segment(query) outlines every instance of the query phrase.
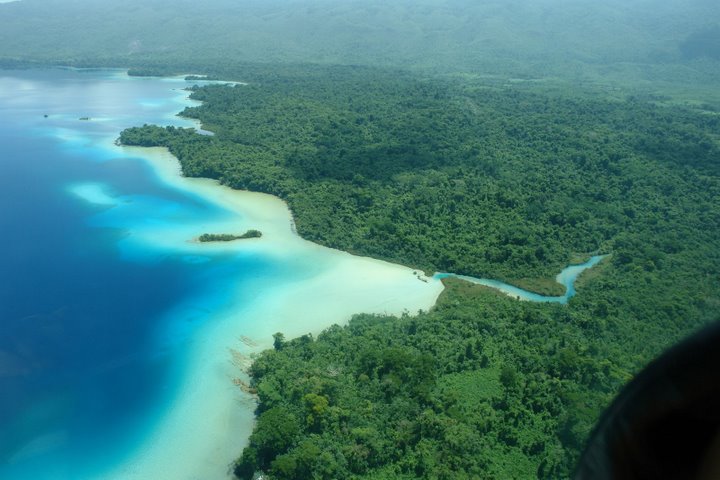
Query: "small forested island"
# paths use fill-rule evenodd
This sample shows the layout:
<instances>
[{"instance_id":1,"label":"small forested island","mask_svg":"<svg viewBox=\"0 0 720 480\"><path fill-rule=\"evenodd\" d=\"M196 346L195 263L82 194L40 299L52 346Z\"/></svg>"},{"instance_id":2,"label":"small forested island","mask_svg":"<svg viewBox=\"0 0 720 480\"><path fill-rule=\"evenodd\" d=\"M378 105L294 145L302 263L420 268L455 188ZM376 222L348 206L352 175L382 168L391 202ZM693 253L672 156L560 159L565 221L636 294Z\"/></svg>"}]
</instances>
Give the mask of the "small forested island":
<instances>
[{"instance_id":1,"label":"small forested island","mask_svg":"<svg viewBox=\"0 0 720 480\"><path fill-rule=\"evenodd\" d=\"M228 234L219 234L205 233L199 236L198 239L199 242L225 242L237 240L242 239L259 238L263 235L259 230L251 229L240 235Z\"/></svg>"}]
</instances>

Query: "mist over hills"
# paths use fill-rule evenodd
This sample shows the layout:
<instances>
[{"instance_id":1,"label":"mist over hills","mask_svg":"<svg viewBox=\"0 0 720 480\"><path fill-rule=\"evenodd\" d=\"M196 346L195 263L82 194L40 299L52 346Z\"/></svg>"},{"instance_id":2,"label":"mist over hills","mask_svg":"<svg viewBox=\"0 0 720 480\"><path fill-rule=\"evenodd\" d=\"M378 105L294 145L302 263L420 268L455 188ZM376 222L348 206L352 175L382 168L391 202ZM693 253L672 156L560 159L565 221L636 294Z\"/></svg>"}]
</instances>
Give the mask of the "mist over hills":
<instances>
[{"instance_id":1,"label":"mist over hills","mask_svg":"<svg viewBox=\"0 0 720 480\"><path fill-rule=\"evenodd\" d=\"M400 67L436 72L465 72L531 77L580 78L597 75L626 75L632 70L647 78L663 77L701 81L717 73L720 56L720 13L712 0L647 0L598 2L587 0L490 0L478 2L466 0L245 0L173 1L24 0L0 5L0 58L4 61L48 61L72 64L131 64L146 61L213 63L262 62L345 64Z\"/></svg>"}]
</instances>

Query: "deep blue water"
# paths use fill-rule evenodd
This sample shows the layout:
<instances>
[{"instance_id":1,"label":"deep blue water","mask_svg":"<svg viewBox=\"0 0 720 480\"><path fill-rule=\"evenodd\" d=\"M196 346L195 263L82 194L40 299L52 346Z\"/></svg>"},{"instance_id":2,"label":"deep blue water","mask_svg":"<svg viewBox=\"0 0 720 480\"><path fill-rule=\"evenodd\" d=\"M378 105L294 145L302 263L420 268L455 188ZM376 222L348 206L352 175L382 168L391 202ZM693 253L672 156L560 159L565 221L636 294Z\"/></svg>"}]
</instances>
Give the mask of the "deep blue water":
<instances>
[{"instance_id":1,"label":"deep blue water","mask_svg":"<svg viewBox=\"0 0 720 480\"><path fill-rule=\"evenodd\" d=\"M178 312L178 304L186 303L187 326L180 329L188 335L207 318L207 311L225 304L236 286L271 272L274 267L260 258L213 254L200 258L126 241L130 228L144 216L155 222L181 223L200 218L224 218L232 214L191 195L165 187L143 161L131 158L116 159L117 152L102 146L101 139L117 135L122 128L143 123L183 124L168 114L182 109L176 89L187 86L180 80L128 79L119 73L55 70L47 71L0 72L0 320L0 478L5 480L33 478L84 478L119 459L145 431L152 428L154 416L172 396L178 369L182 368L183 335L158 345L158 331L169 326L168 311ZM90 203L68 192L73 185L85 184L102 185L128 203L122 209Z\"/></svg>"}]
</instances>

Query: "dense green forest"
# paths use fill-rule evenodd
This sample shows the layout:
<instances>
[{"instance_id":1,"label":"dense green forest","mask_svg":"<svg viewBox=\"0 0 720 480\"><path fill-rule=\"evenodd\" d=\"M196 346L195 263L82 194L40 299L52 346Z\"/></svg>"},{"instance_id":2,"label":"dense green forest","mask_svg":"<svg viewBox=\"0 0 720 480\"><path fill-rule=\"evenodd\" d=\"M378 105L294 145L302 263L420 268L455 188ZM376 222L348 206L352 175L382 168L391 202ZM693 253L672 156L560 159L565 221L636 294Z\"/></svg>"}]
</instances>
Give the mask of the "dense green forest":
<instances>
[{"instance_id":1,"label":"dense green forest","mask_svg":"<svg viewBox=\"0 0 720 480\"><path fill-rule=\"evenodd\" d=\"M319 243L420 268L499 278L519 285L550 286L549 278L563 266L597 251L612 255L580 278L578 294L567 307L523 303L452 280L435 309L415 317L391 318L360 315L347 326L331 328L316 339L305 337L287 342L278 334L275 351L265 352L252 367L252 385L260 396L258 425L235 471L244 479L261 470L279 478L567 478L597 417L621 386L660 351L716 317L720 303L720 156L717 114L657 105L652 99L631 97L621 100L581 94L550 95L468 79L442 79L380 69L306 66L281 71L252 70L249 85L195 87L192 96L204 103L182 113L200 120L215 136L199 135L192 130L151 126L127 129L120 137L125 144L166 146L180 159L186 175L217 178L227 185L278 194L290 203L300 234Z\"/></svg>"},{"instance_id":2,"label":"dense green forest","mask_svg":"<svg viewBox=\"0 0 720 480\"><path fill-rule=\"evenodd\" d=\"M204 103L182 113L200 120L212 136L186 129L148 125L123 131L120 140L127 145L166 146L180 159L185 175L215 178L232 187L273 193L290 203L300 235L321 244L422 269L495 278L544 293L559 294L552 278L561 268L597 252L610 255L578 280L578 295L565 306L519 302L491 290L451 279L433 310L399 318L363 315L319 335L287 340L278 332L274 349L258 356L251 369L251 387L259 397L257 425L234 470L243 479L264 471L269 479L356 479L568 478L598 415L631 377L665 348L719 316L720 296L720 16L715 0L628 1L442 0L207 0L99 2L92 0L24 0L0 5L0 67L47 65L130 68L134 75L203 74L247 84L194 87L192 97Z\"/></svg>"},{"instance_id":3,"label":"dense green forest","mask_svg":"<svg viewBox=\"0 0 720 480\"><path fill-rule=\"evenodd\" d=\"M587 304L574 309L518 302L481 287L448 280L446 290L432 312L400 318L357 315L346 328L333 327L316 338L304 337L288 342L276 335L275 350L263 353L251 367L260 401L259 422L235 471L242 478L249 478L260 469L279 479L312 478L460 479L481 478L566 478L598 411L629 376L626 362L628 341L608 342L618 327L600 322Z\"/></svg>"},{"instance_id":4,"label":"dense green forest","mask_svg":"<svg viewBox=\"0 0 720 480\"><path fill-rule=\"evenodd\" d=\"M204 105L184 110L185 115L200 119L216 136L203 136L184 129L149 126L123 131L121 142L136 145L167 145L181 161L186 175L217 178L229 186L272 193L289 201L300 235L332 247L407 264L420 269L498 278L517 284L521 279L553 276L577 254L615 250L622 261L632 261L635 246L628 238L645 238L660 264L662 256L683 248L681 240L718 213L711 196L696 185L712 182L718 172L718 145L711 132L718 127L718 116L658 107L642 101L613 102L584 98L569 99L530 94L510 89L494 89L468 81L423 80L411 75L363 68L310 68L303 76L276 79L271 77L249 85L204 87L192 93Z\"/></svg>"}]
</instances>

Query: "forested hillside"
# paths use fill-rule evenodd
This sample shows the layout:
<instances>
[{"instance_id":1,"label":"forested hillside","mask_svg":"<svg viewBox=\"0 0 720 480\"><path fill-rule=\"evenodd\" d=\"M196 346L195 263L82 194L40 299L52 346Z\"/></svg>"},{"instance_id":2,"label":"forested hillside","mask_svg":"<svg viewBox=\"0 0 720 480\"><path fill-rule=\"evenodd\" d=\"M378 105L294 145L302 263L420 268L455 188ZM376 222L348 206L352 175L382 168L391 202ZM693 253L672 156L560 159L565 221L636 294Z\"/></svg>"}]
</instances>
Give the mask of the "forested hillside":
<instances>
[{"instance_id":1,"label":"forested hillside","mask_svg":"<svg viewBox=\"0 0 720 480\"><path fill-rule=\"evenodd\" d=\"M263 354L252 367L253 383L260 400L258 425L236 469L242 479L264 470L274 478L560 478L569 475L592 425L621 385L664 348L717 317L720 300L720 158L717 115L665 107L635 98L619 101L581 95L550 96L468 80L428 79L400 72L361 68L300 67L287 70L248 70L249 85L202 87L192 93L204 105L184 111L217 134L205 137L187 129L147 126L123 131L121 141L130 145L166 145L180 160L187 175L217 178L230 186L274 193L289 201L301 235L324 244L417 267L498 278L540 290L551 290L549 278L567 263L599 251L611 256L581 278L578 294L567 307L527 304L452 280L433 311L401 319L361 316L314 339L276 340L276 350Z\"/></svg>"},{"instance_id":2,"label":"forested hillside","mask_svg":"<svg viewBox=\"0 0 720 480\"><path fill-rule=\"evenodd\" d=\"M0 5L0 64L19 62L58 63L79 66L132 66L148 64L176 67L191 64L197 69L245 62L345 64L396 67L440 73L468 73L545 82L568 81L686 95L688 85L703 89L703 96L714 95L711 87L718 71L720 13L714 0L551 1L547 0L221 0L193 1L129 0L121 3L90 0L24 0Z\"/></svg>"},{"instance_id":3,"label":"forested hillside","mask_svg":"<svg viewBox=\"0 0 720 480\"><path fill-rule=\"evenodd\" d=\"M277 336L274 351L267 351L254 363L251 371L261 403L258 424L235 470L239 477L250 479L255 471L269 472L274 479L320 478L437 479L491 478L495 479L568 478L591 425L617 389L631 376L628 363L635 342L616 335L625 328L600 321L587 302L570 308L519 302L488 290L451 280L434 310L415 317L394 318L359 315L346 327L333 327L315 339L304 337L287 342Z\"/></svg>"}]
</instances>

